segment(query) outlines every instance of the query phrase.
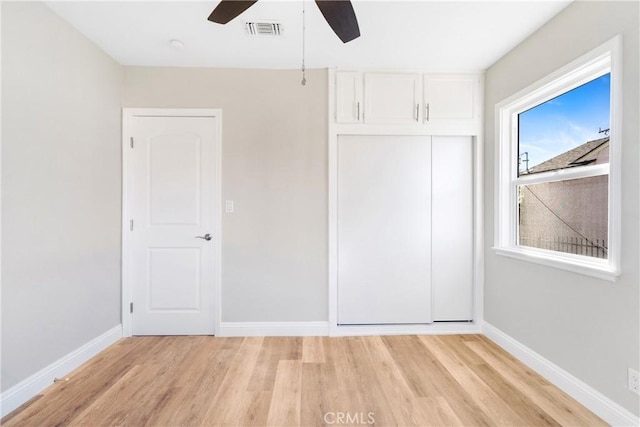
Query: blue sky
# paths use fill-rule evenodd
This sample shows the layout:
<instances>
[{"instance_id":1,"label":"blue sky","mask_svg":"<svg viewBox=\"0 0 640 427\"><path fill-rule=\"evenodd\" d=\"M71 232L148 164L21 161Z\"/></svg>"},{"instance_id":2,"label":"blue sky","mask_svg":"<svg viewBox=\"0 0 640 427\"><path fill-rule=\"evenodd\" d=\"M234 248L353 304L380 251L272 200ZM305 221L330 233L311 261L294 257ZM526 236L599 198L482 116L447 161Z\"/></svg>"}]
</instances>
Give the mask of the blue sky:
<instances>
[{"instance_id":1,"label":"blue sky","mask_svg":"<svg viewBox=\"0 0 640 427\"><path fill-rule=\"evenodd\" d=\"M601 138L605 135L598 133L599 128L605 129L609 127L610 103L610 75L609 73L571 91L520 114L519 119L520 140L519 153L528 152L529 156L529 167L532 167L555 156L593 139Z\"/></svg>"}]
</instances>

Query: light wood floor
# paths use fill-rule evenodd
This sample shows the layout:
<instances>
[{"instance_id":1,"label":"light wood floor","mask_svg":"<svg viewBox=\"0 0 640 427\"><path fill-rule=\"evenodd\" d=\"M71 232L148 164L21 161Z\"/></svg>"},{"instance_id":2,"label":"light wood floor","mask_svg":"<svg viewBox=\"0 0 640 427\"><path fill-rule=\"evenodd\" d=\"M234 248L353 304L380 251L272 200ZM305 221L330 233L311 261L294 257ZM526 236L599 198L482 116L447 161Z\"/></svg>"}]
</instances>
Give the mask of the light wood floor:
<instances>
[{"instance_id":1,"label":"light wood floor","mask_svg":"<svg viewBox=\"0 0 640 427\"><path fill-rule=\"evenodd\" d=\"M69 375L69 382L55 384L1 421L5 426L96 425L238 425L365 425L373 421L378 425L459 425L470 426L493 425L524 426L555 425L605 425L603 421L482 336L474 335L402 336L330 338L325 337L289 338L144 337L123 339Z\"/></svg>"}]
</instances>

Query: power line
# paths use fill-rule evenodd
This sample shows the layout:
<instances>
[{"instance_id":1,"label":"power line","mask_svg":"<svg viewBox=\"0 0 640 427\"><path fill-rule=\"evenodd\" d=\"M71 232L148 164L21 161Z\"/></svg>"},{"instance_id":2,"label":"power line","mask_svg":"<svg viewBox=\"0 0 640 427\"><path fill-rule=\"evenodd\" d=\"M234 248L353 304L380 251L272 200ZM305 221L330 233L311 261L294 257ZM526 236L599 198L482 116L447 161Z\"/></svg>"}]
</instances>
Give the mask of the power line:
<instances>
[{"instance_id":1,"label":"power line","mask_svg":"<svg viewBox=\"0 0 640 427\"><path fill-rule=\"evenodd\" d=\"M569 228L581 237L585 239L590 244L600 248L606 253L607 248L598 244L594 242L572 226L566 221L549 206L532 190L527 186L523 186L550 212Z\"/></svg>"}]
</instances>

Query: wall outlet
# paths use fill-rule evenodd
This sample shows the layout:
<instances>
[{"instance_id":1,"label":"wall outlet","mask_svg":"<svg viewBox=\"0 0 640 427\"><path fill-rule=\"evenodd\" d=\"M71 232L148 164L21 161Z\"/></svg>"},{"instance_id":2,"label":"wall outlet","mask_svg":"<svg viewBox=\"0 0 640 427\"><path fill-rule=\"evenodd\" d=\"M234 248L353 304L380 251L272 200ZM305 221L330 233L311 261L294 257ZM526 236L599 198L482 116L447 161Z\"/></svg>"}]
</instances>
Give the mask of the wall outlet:
<instances>
[{"instance_id":1,"label":"wall outlet","mask_svg":"<svg viewBox=\"0 0 640 427\"><path fill-rule=\"evenodd\" d=\"M628 370L628 387L629 389L637 394L640 394L640 373L630 368Z\"/></svg>"}]
</instances>

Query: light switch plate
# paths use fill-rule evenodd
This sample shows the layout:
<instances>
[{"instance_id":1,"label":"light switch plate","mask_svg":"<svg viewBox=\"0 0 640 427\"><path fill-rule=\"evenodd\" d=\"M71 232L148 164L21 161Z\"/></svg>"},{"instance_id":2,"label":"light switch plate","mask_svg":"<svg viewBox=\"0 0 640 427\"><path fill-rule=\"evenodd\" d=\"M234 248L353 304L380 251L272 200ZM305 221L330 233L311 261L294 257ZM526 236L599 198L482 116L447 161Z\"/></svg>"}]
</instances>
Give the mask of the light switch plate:
<instances>
[{"instance_id":1,"label":"light switch plate","mask_svg":"<svg viewBox=\"0 0 640 427\"><path fill-rule=\"evenodd\" d=\"M233 213L234 211L234 201L232 200L226 200L225 203L225 212L228 213Z\"/></svg>"}]
</instances>

